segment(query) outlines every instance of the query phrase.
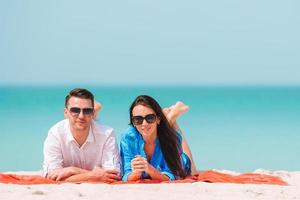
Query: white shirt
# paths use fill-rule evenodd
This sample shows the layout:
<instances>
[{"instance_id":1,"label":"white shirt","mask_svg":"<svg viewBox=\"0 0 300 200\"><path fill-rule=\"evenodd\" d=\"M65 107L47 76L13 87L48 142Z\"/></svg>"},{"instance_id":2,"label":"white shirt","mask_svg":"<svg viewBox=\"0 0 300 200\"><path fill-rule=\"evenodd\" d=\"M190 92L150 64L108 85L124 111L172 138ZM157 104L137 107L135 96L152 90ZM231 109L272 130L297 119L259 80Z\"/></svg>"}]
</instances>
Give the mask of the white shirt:
<instances>
[{"instance_id":1,"label":"white shirt","mask_svg":"<svg viewBox=\"0 0 300 200\"><path fill-rule=\"evenodd\" d=\"M107 126L97 123L93 121L90 128L89 134L84 144L80 147L74 138L71 132L68 119L66 119L61 121L56 124L49 130L48 135L44 143L44 154L43 173L45 176L51 171L59 168L70 167L68 166L78 167L83 169L90 170L97 166L106 169L116 169L120 171L120 160L118 147L114 133L113 129Z\"/></svg>"}]
</instances>

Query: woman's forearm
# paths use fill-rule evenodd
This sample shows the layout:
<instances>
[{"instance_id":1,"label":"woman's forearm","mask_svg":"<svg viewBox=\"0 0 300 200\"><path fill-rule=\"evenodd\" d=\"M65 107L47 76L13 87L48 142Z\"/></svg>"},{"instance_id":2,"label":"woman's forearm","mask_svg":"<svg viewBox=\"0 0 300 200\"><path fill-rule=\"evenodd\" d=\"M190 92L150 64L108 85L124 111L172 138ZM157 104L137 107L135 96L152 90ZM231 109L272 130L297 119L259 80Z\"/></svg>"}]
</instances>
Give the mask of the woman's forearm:
<instances>
[{"instance_id":1,"label":"woman's forearm","mask_svg":"<svg viewBox=\"0 0 300 200\"><path fill-rule=\"evenodd\" d=\"M162 173L158 170L156 169L151 165L149 165L147 172L151 178L152 179L154 180L167 181L171 179L166 175Z\"/></svg>"},{"instance_id":2,"label":"woman's forearm","mask_svg":"<svg viewBox=\"0 0 300 200\"><path fill-rule=\"evenodd\" d=\"M134 172L132 172L132 173L128 175L128 181L134 181L142 179L141 178L141 176L142 172L136 171Z\"/></svg>"}]
</instances>

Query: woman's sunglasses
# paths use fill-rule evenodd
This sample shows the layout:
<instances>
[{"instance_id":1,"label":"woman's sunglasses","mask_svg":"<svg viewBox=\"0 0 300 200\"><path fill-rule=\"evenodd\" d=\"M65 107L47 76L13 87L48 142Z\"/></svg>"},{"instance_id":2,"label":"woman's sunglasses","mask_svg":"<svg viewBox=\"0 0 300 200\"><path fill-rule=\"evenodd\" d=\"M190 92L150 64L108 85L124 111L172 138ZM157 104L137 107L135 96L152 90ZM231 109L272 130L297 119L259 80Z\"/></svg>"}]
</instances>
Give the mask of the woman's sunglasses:
<instances>
[{"instance_id":1,"label":"woman's sunglasses","mask_svg":"<svg viewBox=\"0 0 300 200\"><path fill-rule=\"evenodd\" d=\"M76 107L71 107L69 110L71 114L75 115L79 115L81 112L82 110L83 115L88 115L86 116L93 114L94 110L93 108L81 108L83 109Z\"/></svg>"},{"instance_id":2,"label":"woman's sunglasses","mask_svg":"<svg viewBox=\"0 0 300 200\"><path fill-rule=\"evenodd\" d=\"M135 125L141 125L145 119L148 124L153 123L156 121L156 115L154 114L149 114L147 115L145 117L141 116L133 116L132 119L132 123Z\"/></svg>"}]
</instances>

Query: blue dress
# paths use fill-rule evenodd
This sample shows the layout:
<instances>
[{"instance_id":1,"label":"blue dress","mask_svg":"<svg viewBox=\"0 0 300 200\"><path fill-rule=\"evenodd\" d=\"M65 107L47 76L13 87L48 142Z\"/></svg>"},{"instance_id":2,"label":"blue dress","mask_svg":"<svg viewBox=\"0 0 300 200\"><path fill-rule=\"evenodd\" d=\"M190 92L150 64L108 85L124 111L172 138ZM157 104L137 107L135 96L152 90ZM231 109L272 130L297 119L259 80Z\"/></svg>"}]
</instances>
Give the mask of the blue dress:
<instances>
[{"instance_id":1,"label":"blue dress","mask_svg":"<svg viewBox=\"0 0 300 200\"><path fill-rule=\"evenodd\" d=\"M132 172L131 167L131 161L136 155L140 155L145 158L147 158L144 149L144 141L142 135L138 132L136 128L131 126L122 134L120 144L120 152L121 158L123 165L122 167L123 171L123 175L122 180L127 181L130 173ZM170 180L175 180L176 178L175 176L169 168L166 161L163 156L158 138L157 137L155 143L155 147L150 163L151 165L162 173L168 176ZM188 156L180 149L182 165L187 174L190 174L191 168L191 162ZM143 172L141 179L150 178L146 172ZM182 139L181 135L177 132L177 136L180 143L181 144Z\"/></svg>"}]
</instances>

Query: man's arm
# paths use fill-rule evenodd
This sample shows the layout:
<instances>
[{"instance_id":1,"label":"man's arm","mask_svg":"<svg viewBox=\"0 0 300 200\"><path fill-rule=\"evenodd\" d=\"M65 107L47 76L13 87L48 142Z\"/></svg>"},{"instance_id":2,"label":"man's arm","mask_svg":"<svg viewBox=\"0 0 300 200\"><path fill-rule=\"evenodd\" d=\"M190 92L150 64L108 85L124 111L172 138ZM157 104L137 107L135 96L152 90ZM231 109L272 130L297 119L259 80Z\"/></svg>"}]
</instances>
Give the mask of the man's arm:
<instances>
[{"instance_id":1,"label":"man's arm","mask_svg":"<svg viewBox=\"0 0 300 200\"><path fill-rule=\"evenodd\" d=\"M61 168L50 171L46 176L46 178L53 180L59 181L63 181L72 176L79 174L87 173L89 171L87 170L76 167L67 167L65 168Z\"/></svg>"},{"instance_id":2,"label":"man's arm","mask_svg":"<svg viewBox=\"0 0 300 200\"><path fill-rule=\"evenodd\" d=\"M117 170L105 170L96 166L94 170L91 170L91 171L75 167L65 167L67 168L62 168L51 171L47 176L47 178L58 181L75 182L90 181L95 182L99 181L108 182L108 183L120 180L119 171Z\"/></svg>"},{"instance_id":3,"label":"man's arm","mask_svg":"<svg viewBox=\"0 0 300 200\"><path fill-rule=\"evenodd\" d=\"M43 173L46 178L53 180L60 181L64 180L69 177L78 174L85 173L88 171L77 167L63 167L63 157L62 152L61 145L58 138L54 135L52 131L50 130L46 139L44 143L44 158Z\"/></svg>"},{"instance_id":4,"label":"man's arm","mask_svg":"<svg viewBox=\"0 0 300 200\"><path fill-rule=\"evenodd\" d=\"M112 182L120 180L121 171L120 166L121 168L118 146L116 140L116 138L112 129L106 131L110 131L110 133L108 137L105 142L102 152L102 158L101 167L97 166L91 171L89 171L82 173L76 174L65 179L65 181L72 182L91 181L95 181Z\"/></svg>"},{"instance_id":5,"label":"man's arm","mask_svg":"<svg viewBox=\"0 0 300 200\"><path fill-rule=\"evenodd\" d=\"M63 158L60 145L58 138L56 138L50 130L46 139L44 143L43 152L44 156L43 167L43 175L48 178L51 173L55 171L58 171L63 168Z\"/></svg>"},{"instance_id":6,"label":"man's arm","mask_svg":"<svg viewBox=\"0 0 300 200\"><path fill-rule=\"evenodd\" d=\"M99 167L95 167L94 170L85 172L71 176L65 179L65 181L70 182L80 182L84 181L95 182L101 181L109 183L120 180L119 171L117 170L106 170L102 168Z\"/></svg>"},{"instance_id":7,"label":"man's arm","mask_svg":"<svg viewBox=\"0 0 300 200\"><path fill-rule=\"evenodd\" d=\"M101 167L104 169L108 169L112 170L113 169L118 171L121 172L121 163L120 159L119 150L114 132L111 129L111 132L106 141L103 148L102 156Z\"/></svg>"},{"instance_id":8,"label":"man's arm","mask_svg":"<svg viewBox=\"0 0 300 200\"><path fill-rule=\"evenodd\" d=\"M89 171L71 167L66 169L61 169L56 175L57 178L63 177L63 178L59 180L63 180L69 182L95 181L112 182L120 180L120 170L121 172L120 165L120 161L119 152L115 136L112 129L111 129L111 133L107 139L104 145L102 153L102 160L101 167L96 166L93 170Z\"/></svg>"}]
</instances>

